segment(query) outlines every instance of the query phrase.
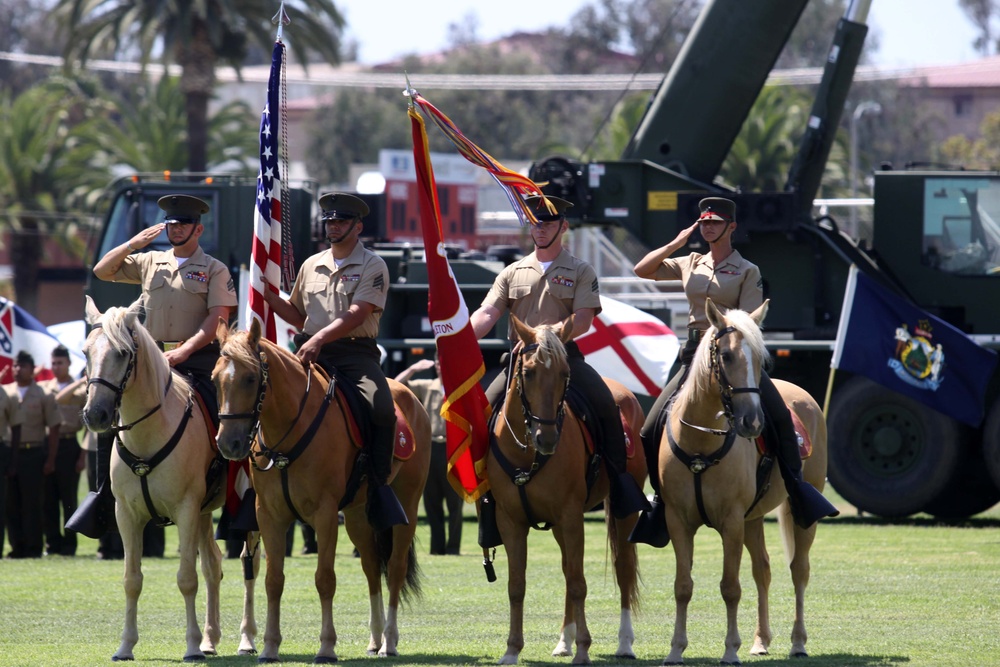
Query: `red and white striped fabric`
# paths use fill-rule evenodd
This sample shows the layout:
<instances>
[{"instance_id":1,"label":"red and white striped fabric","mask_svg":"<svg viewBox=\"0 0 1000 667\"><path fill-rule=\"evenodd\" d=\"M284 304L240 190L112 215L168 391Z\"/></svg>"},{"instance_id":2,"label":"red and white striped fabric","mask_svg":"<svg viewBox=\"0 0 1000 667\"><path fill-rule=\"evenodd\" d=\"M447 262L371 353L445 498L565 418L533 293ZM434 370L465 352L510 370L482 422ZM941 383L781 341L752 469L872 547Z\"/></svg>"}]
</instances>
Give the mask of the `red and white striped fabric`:
<instances>
[{"instance_id":1,"label":"red and white striped fabric","mask_svg":"<svg viewBox=\"0 0 1000 667\"><path fill-rule=\"evenodd\" d=\"M659 319L627 304L608 297L601 296L602 312L596 317L590 330L575 340L588 363L603 376L617 380L634 393L657 396L669 378L669 373L679 351L679 342L673 331Z\"/></svg>"},{"instance_id":2,"label":"red and white striped fabric","mask_svg":"<svg viewBox=\"0 0 1000 667\"><path fill-rule=\"evenodd\" d=\"M281 283L282 241L281 183L278 157L279 97L281 66L284 45L276 41L273 52L266 103L262 114L260 126L260 166L258 176L249 290L247 330L253 318L259 320L268 340L275 340L275 326L274 317L264 299L264 289L277 290Z\"/></svg>"}]
</instances>

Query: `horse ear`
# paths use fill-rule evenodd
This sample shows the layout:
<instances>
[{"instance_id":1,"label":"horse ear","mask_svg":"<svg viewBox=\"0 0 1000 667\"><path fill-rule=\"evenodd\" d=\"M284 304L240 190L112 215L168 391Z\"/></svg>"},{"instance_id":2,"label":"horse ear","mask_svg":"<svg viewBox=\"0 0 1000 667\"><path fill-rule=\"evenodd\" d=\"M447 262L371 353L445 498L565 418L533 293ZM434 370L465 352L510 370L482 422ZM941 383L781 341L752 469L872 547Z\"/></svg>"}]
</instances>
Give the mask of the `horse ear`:
<instances>
[{"instance_id":1,"label":"horse ear","mask_svg":"<svg viewBox=\"0 0 1000 667\"><path fill-rule=\"evenodd\" d=\"M567 319L563 321L560 331L560 340L565 344L571 340L574 328L575 317L572 313Z\"/></svg>"},{"instance_id":2,"label":"horse ear","mask_svg":"<svg viewBox=\"0 0 1000 667\"><path fill-rule=\"evenodd\" d=\"M725 328L724 316L719 309L710 298L706 298L706 313L710 324L720 330Z\"/></svg>"},{"instance_id":3,"label":"horse ear","mask_svg":"<svg viewBox=\"0 0 1000 667\"><path fill-rule=\"evenodd\" d=\"M258 344L261 337L261 326L260 321L256 318L252 318L249 330L249 342L251 346L255 346Z\"/></svg>"},{"instance_id":4,"label":"horse ear","mask_svg":"<svg viewBox=\"0 0 1000 667\"><path fill-rule=\"evenodd\" d=\"M760 327L765 319L769 305L769 299L767 299L755 310L750 315L751 319Z\"/></svg>"},{"instance_id":5,"label":"horse ear","mask_svg":"<svg viewBox=\"0 0 1000 667\"><path fill-rule=\"evenodd\" d=\"M221 317L219 317L216 332L217 339L221 345L225 345L227 339L229 334L229 328L227 322Z\"/></svg>"},{"instance_id":6,"label":"horse ear","mask_svg":"<svg viewBox=\"0 0 1000 667\"><path fill-rule=\"evenodd\" d=\"M513 324L515 331L520 339L526 344L530 344L535 342L534 329L528 326L511 313L510 318Z\"/></svg>"},{"instance_id":7,"label":"horse ear","mask_svg":"<svg viewBox=\"0 0 1000 667\"><path fill-rule=\"evenodd\" d=\"M87 324L93 326L99 323L102 315L95 303L90 295L85 295L85 320Z\"/></svg>"},{"instance_id":8,"label":"horse ear","mask_svg":"<svg viewBox=\"0 0 1000 667\"><path fill-rule=\"evenodd\" d=\"M144 303L141 297L128 306L125 316L125 324L130 327L133 326L140 313L144 310Z\"/></svg>"}]
</instances>

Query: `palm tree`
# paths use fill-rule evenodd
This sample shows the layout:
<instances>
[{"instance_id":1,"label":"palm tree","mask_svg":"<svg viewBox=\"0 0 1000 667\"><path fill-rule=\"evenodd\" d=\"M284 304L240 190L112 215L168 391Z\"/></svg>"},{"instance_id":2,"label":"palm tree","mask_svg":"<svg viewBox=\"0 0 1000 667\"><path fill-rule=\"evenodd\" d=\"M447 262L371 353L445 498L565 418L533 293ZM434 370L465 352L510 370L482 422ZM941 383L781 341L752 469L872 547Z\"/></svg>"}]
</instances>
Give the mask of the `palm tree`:
<instances>
[{"instance_id":1,"label":"palm tree","mask_svg":"<svg viewBox=\"0 0 1000 667\"><path fill-rule=\"evenodd\" d=\"M214 91L216 64L225 63L239 69L248 54L248 38L268 50L274 39L274 29L269 20L274 12L276 3L269 0L58 0L53 15L70 31L65 54L68 63L78 59L83 62L94 53L111 53L116 56L136 54L145 66L153 54L160 53L162 61L177 63L181 68L180 86L185 100L188 143L188 169L197 172L207 168L208 122L208 103ZM317 54L330 63L339 62L340 34L344 21L331 0L286 0L284 7L291 21L287 33L289 46L300 63L308 63L310 54Z\"/></svg>"},{"instance_id":2,"label":"palm tree","mask_svg":"<svg viewBox=\"0 0 1000 667\"><path fill-rule=\"evenodd\" d=\"M107 173L94 165L93 160L98 123L94 112L67 82L51 80L29 89L14 99L9 92L0 93L0 221L11 228L10 256L14 259L14 288L18 304L34 313L37 307L38 271L43 252L43 238L55 232L63 238L76 238L77 219L68 212L68 206L81 194L92 191L107 181Z\"/></svg>"}]
</instances>

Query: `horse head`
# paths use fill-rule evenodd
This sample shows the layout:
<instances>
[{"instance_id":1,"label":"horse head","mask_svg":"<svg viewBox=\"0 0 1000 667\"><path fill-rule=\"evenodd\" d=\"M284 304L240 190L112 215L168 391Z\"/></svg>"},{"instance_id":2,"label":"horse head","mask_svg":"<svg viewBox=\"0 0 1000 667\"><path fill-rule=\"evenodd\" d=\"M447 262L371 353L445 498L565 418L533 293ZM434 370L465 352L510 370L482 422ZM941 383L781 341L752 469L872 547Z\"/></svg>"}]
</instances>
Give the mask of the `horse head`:
<instances>
[{"instance_id":1,"label":"horse head","mask_svg":"<svg viewBox=\"0 0 1000 667\"><path fill-rule=\"evenodd\" d=\"M87 361L88 390L86 403L82 412L82 421L91 431L102 432L111 428L127 386L136 371L137 355L136 323L143 306L140 299L127 308L111 308L102 315L89 294L86 298L85 313L86 321L92 328L83 348Z\"/></svg>"},{"instance_id":2,"label":"horse head","mask_svg":"<svg viewBox=\"0 0 1000 667\"><path fill-rule=\"evenodd\" d=\"M511 314L514 328L523 346L518 357L514 382L520 401L527 436L531 443L540 454L552 455L559 440L564 413L565 396L568 385L570 372L565 345L571 338L573 327L572 315L560 324L529 327Z\"/></svg>"},{"instance_id":3,"label":"horse head","mask_svg":"<svg viewBox=\"0 0 1000 667\"><path fill-rule=\"evenodd\" d=\"M760 375L762 367L769 357L759 328L767 313L769 301L765 300L763 304L751 313L735 309L723 314L711 299L706 299L706 312L712 328L707 332L708 357L707 361L711 376L718 385L725 415L740 437L755 438L760 434L764 424L764 417L760 396Z\"/></svg>"},{"instance_id":4,"label":"horse head","mask_svg":"<svg viewBox=\"0 0 1000 667\"><path fill-rule=\"evenodd\" d=\"M217 330L221 351L212 375L216 387L220 413L220 424L217 436L217 444L220 452L226 459L241 460L249 455L252 442L258 428L261 408L267 387L266 365L261 356L260 348L261 330L259 321L253 320L248 332L231 332L225 321L220 318Z\"/></svg>"}]
</instances>

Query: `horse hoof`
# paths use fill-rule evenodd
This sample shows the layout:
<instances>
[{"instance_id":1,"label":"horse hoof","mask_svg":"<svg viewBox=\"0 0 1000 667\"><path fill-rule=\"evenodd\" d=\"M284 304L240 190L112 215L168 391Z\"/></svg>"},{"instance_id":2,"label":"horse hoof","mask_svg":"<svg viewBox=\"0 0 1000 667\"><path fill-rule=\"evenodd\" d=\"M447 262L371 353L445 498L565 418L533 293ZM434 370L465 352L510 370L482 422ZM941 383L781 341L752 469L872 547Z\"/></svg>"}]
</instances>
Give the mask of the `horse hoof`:
<instances>
[{"instance_id":1,"label":"horse hoof","mask_svg":"<svg viewBox=\"0 0 1000 667\"><path fill-rule=\"evenodd\" d=\"M318 656L314 659L313 664L334 664L338 662L338 658L334 656L335 657L322 656Z\"/></svg>"},{"instance_id":2,"label":"horse hoof","mask_svg":"<svg viewBox=\"0 0 1000 667\"><path fill-rule=\"evenodd\" d=\"M257 650L253 648L243 649L238 650L237 655L257 655Z\"/></svg>"},{"instance_id":3,"label":"horse hoof","mask_svg":"<svg viewBox=\"0 0 1000 667\"><path fill-rule=\"evenodd\" d=\"M277 658L273 658L259 657L257 661L259 665L260 664L271 664L278 663L281 661Z\"/></svg>"},{"instance_id":4,"label":"horse hoof","mask_svg":"<svg viewBox=\"0 0 1000 667\"><path fill-rule=\"evenodd\" d=\"M616 654L615 657L620 659L631 660L635 660L636 658L635 654L630 653L626 653L624 654Z\"/></svg>"},{"instance_id":5,"label":"horse hoof","mask_svg":"<svg viewBox=\"0 0 1000 667\"><path fill-rule=\"evenodd\" d=\"M193 655L184 656L183 661L187 663L192 662L198 662L205 661L206 659L204 654L191 654Z\"/></svg>"},{"instance_id":6,"label":"horse hoof","mask_svg":"<svg viewBox=\"0 0 1000 667\"><path fill-rule=\"evenodd\" d=\"M113 655L111 659L115 662L122 661L134 661L134 657L132 656L122 657L116 656L118 655Z\"/></svg>"},{"instance_id":7,"label":"horse hoof","mask_svg":"<svg viewBox=\"0 0 1000 667\"><path fill-rule=\"evenodd\" d=\"M738 667L742 665L742 663L738 660L730 662L723 661L720 661L720 665L723 665L731 667Z\"/></svg>"},{"instance_id":8,"label":"horse hoof","mask_svg":"<svg viewBox=\"0 0 1000 667\"><path fill-rule=\"evenodd\" d=\"M808 653L806 651L802 650L803 651L799 651L791 653L790 656L792 658L804 658L808 657Z\"/></svg>"}]
</instances>

